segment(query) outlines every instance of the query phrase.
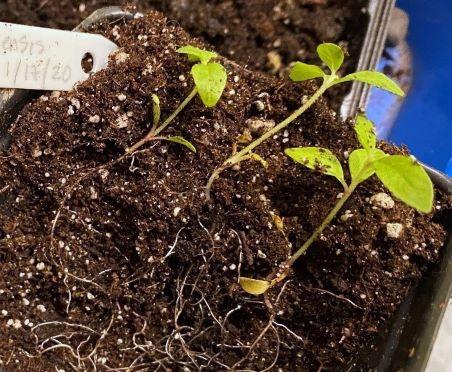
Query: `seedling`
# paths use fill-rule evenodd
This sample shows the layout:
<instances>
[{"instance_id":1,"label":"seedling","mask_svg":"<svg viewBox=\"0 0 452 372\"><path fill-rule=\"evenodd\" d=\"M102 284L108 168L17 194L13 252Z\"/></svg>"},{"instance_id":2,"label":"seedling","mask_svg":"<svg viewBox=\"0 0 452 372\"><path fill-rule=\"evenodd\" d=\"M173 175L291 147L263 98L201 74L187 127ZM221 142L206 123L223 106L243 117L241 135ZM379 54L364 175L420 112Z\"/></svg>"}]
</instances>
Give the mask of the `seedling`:
<instances>
[{"instance_id":1,"label":"seedling","mask_svg":"<svg viewBox=\"0 0 452 372\"><path fill-rule=\"evenodd\" d=\"M213 184L223 171L245 160L254 159L253 150L267 140L285 128L294 121L307 110L330 88L336 85L352 81L359 81L383 89L400 96L404 96L404 92L399 87L396 83L382 73L374 71L361 71L353 73L341 78L338 74L338 71L342 65L344 60L344 54L341 48L335 44L327 43L318 45L317 52L319 57L329 69L329 74L325 73L320 66L297 62L293 66L290 72L290 79L295 82L300 82L318 78L322 78L323 82L318 90L296 110L289 116L273 128L247 146L224 161L222 165L213 172L206 186L206 199L210 202L210 193Z\"/></svg>"},{"instance_id":2,"label":"seedling","mask_svg":"<svg viewBox=\"0 0 452 372\"><path fill-rule=\"evenodd\" d=\"M213 107L217 104L221 97L225 87L227 78L227 74L225 68L219 63L211 61L217 57L216 53L200 49L196 47L188 45L178 49L179 53L186 54L191 62L195 62L191 70L191 75L194 81L195 86L191 92L169 117L161 124L161 114L160 101L157 95L152 95L153 107L153 124L151 129L145 137L126 150L126 154L133 153L147 143L154 140L164 140L178 143L183 145L195 153L196 151L195 147L187 140L180 136L174 136L168 137L158 135L169 126L171 123L198 94L204 105L209 108Z\"/></svg>"},{"instance_id":3,"label":"seedling","mask_svg":"<svg viewBox=\"0 0 452 372\"><path fill-rule=\"evenodd\" d=\"M328 215L305 243L287 260L279 266L279 270L272 274L265 280L259 280L247 278L240 278L240 284L245 291L254 295L259 295L263 293L286 277L295 261L304 254L336 216L346 202L360 184L375 174L390 192L404 203L422 213L430 213L432 209L434 193L432 182L424 169L416 160L409 156L399 155L389 155L376 147L377 141L373 124L366 117L358 115L354 128L359 142L363 148L354 150L350 155L348 160L351 179L350 185L346 183L342 166L336 156L328 149L313 147L286 148L285 153L296 162L311 169L336 178L343 187L344 191L341 197Z\"/></svg>"},{"instance_id":4,"label":"seedling","mask_svg":"<svg viewBox=\"0 0 452 372\"><path fill-rule=\"evenodd\" d=\"M51 239L53 245L55 228L60 217L63 208L72 191L80 182L101 169L105 169L122 161L149 142L156 140L161 140L173 142L183 145L193 152L196 152L196 148L186 139L180 136L163 136L159 134L166 129L186 106L199 94L200 97L205 106L209 108L215 106L220 99L225 88L227 77L226 71L222 65L211 61L218 56L213 52L207 51L191 46L185 46L177 50L179 53L186 54L191 62L195 62L191 70L191 74L194 80L195 86L191 92L169 117L161 124L161 114L160 101L158 96L153 93L152 98L153 114L152 127L146 136L132 146L126 149L125 154L110 162L94 169L80 176L71 186L61 202L55 217L52 222Z\"/></svg>"}]
</instances>

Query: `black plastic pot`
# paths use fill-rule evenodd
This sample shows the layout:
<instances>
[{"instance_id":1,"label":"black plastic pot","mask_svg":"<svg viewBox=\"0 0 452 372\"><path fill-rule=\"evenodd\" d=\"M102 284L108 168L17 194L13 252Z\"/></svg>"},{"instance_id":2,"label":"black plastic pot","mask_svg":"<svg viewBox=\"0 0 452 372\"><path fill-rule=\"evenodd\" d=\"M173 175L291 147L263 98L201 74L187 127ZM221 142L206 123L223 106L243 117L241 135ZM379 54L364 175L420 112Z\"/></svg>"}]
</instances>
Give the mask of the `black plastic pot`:
<instances>
[{"instance_id":1,"label":"black plastic pot","mask_svg":"<svg viewBox=\"0 0 452 372\"><path fill-rule=\"evenodd\" d=\"M452 295L452 212L449 210L449 215L444 217L448 231L448 242L443 249L440 262L431 269L409 293L402 303L385 329L381 331L378 337L376 350L371 351L365 350L358 358L356 364L358 370L371 370L389 372L397 371L420 372L425 370L442 320L449 301ZM452 197L452 179L436 170L424 165L436 187L448 195Z\"/></svg>"},{"instance_id":2,"label":"black plastic pot","mask_svg":"<svg viewBox=\"0 0 452 372\"><path fill-rule=\"evenodd\" d=\"M424 370L427 362L449 299L452 294L452 216L448 218L448 243L443 249L441 262L425 275L417 286L411 290L385 329L380 332L376 345L372 350L361 350L352 364L348 366L348 370L405 371L419 372ZM389 20L389 14L396 0L370 0L370 21L359 64L359 69L365 69L374 68L382 53ZM33 97L32 92L21 90L0 90L0 151L9 147L9 140L8 129L23 105ZM108 7L95 12L77 27L76 31L85 31L94 23L104 20L116 21L134 16L116 7ZM359 107L366 107L369 90L357 82L352 88L351 92L342 109L349 115L354 114ZM448 195L452 195L452 180L440 172L425 166L437 188Z\"/></svg>"}]
</instances>

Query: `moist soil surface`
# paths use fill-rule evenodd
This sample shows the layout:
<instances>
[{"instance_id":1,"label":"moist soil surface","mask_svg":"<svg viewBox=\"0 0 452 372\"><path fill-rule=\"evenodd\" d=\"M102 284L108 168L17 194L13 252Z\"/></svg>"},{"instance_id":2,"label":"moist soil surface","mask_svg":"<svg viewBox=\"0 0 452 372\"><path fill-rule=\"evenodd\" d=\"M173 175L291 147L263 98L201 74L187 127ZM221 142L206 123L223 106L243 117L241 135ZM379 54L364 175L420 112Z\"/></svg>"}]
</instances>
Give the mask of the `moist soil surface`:
<instances>
[{"instance_id":1,"label":"moist soil surface","mask_svg":"<svg viewBox=\"0 0 452 372\"><path fill-rule=\"evenodd\" d=\"M171 20L175 20L193 36L198 37L215 48L221 54L246 66L251 69L281 76L285 75L289 63L298 60L312 63L316 58L316 46L322 42L332 42L337 43L352 56L346 61L344 72L350 73L355 69L364 38L368 16L365 12L367 0L226 0L219 1L203 0L137 0L133 1L115 0L8 0L0 4L0 20L56 28L72 29L96 9L110 5L134 4L141 10L155 9L164 12ZM327 96L334 108L338 109L347 91L343 86L334 88Z\"/></svg>"},{"instance_id":2,"label":"moist soil surface","mask_svg":"<svg viewBox=\"0 0 452 372\"><path fill-rule=\"evenodd\" d=\"M11 149L1 156L0 168L0 360L6 371L95 370L260 370L307 371L347 369L356 358L357 350L373 348L375 337L425 270L437 261L447 233L441 225L449 206L438 192L434 215L422 215L396 201L394 206L386 210L370 199L384 190L374 177L361 186L323 235L299 261L285 283L270 290L267 300L245 294L236 283L239 275L264 278L308 238L335 203L341 188L334 180L299 167L283 155L284 148L297 146L320 146L332 149L345 166L347 154L358 146L350 122L342 122L322 99L286 130L261 146L257 152L268 161L268 169L252 161L224 172L212 189L212 204L206 203L204 192L210 173L225 160L249 126L254 139L267 126L284 118L317 88L314 83L295 84L249 71L224 59L228 74L227 90L216 108L206 109L196 97L163 134L182 135L197 147L197 154L175 143L153 142L130 156L122 157L126 149L147 134L152 118L151 93L160 96L163 117L168 116L191 91L190 63L174 50L186 44L202 45L160 14L152 12L141 19L99 26L100 31L123 47L111 57L109 65L70 92L46 94L26 106L11 129ZM387 236L387 223L400 223L404 228L398 239ZM383 143L379 145L390 153L406 152Z\"/></svg>"}]
</instances>

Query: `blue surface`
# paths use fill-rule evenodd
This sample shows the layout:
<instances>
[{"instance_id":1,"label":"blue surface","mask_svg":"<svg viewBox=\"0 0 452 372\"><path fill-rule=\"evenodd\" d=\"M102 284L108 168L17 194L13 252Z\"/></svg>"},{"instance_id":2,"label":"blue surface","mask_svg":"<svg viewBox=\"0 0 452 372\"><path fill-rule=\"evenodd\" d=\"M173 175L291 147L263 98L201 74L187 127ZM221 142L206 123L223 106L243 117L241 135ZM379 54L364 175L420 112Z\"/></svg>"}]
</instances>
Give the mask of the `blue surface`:
<instances>
[{"instance_id":1,"label":"blue surface","mask_svg":"<svg viewBox=\"0 0 452 372\"><path fill-rule=\"evenodd\" d=\"M397 6L407 11L410 17L410 28L408 40L414 54L414 81L413 88L404 105L389 140L399 144L406 144L418 159L442 171L448 171L452 175L452 142L452 0L397 0Z\"/></svg>"}]
</instances>

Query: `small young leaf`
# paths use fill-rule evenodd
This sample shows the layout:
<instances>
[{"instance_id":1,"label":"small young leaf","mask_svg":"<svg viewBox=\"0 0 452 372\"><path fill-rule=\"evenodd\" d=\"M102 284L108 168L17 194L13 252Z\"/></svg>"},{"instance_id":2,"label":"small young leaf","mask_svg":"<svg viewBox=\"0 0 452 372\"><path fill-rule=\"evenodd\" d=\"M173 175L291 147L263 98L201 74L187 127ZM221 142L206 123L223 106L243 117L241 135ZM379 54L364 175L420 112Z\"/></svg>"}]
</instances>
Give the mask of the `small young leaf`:
<instances>
[{"instance_id":1,"label":"small young leaf","mask_svg":"<svg viewBox=\"0 0 452 372\"><path fill-rule=\"evenodd\" d=\"M268 162L263 158L259 155L254 153L251 153L250 156L250 158L254 160L259 162L265 169L268 168Z\"/></svg>"},{"instance_id":2,"label":"small young leaf","mask_svg":"<svg viewBox=\"0 0 452 372\"><path fill-rule=\"evenodd\" d=\"M290 157L295 161L311 169L316 170L324 174L332 176L336 178L345 186L345 182L342 167L339 161L333 153L326 149L314 147L301 147L297 148L289 148L285 150L285 154Z\"/></svg>"},{"instance_id":3,"label":"small young leaf","mask_svg":"<svg viewBox=\"0 0 452 372\"><path fill-rule=\"evenodd\" d=\"M158 95L152 94L153 108L153 124L155 128L158 124L159 124L161 115L160 102Z\"/></svg>"},{"instance_id":4,"label":"small young leaf","mask_svg":"<svg viewBox=\"0 0 452 372\"><path fill-rule=\"evenodd\" d=\"M289 75L291 80L295 82L299 82L317 78L323 77L326 75L320 67L315 65L307 64L300 62L296 62L292 68Z\"/></svg>"},{"instance_id":5,"label":"small young leaf","mask_svg":"<svg viewBox=\"0 0 452 372\"><path fill-rule=\"evenodd\" d=\"M283 233L284 233L284 222L282 218L278 215L273 212L270 212L270 214L277 229L279 231Z\"/></svg>"},{"instance_id":6,"label":"small young leaf","mask_svg":"<svg viewBox=\"0 0 452 372\"><path fill-rule=\"evenodd\" d=\"M189 45L188 45L178 49L177 52L182 54L186 54L191 62L201 62L202 64L206 64L210 62L211 60L217 57L217 54L213 52L208 51Z\"/></svg>"},{"instance_id":7,"label":"small young leaf","mask_svg":"<svg viewBox=\"0 0 452 372\"><path fill-rule=\"evenodd\" d=\"M377 175L387 189L396 197L409 206L423 213L430 213L433 206L434 191L432 182L423 167L410 157L401 155L394 155L386 157L375 162L375 167Z\"/></svg>"},{"instance_id":8,"label":"small young leaf","mask_svg":"<svg viewBox=\"0 0 452 372\"><path fill-rule=\"evenodd\" d=\"M258 296L264 293L270 288L271 284L270 282L262 280L258 280L244 277L240 277L239 279L239 283L243 290L248 293L253 295Z\"/></svg>"},{"instance_id":9,"label":"small young leaf","mask_svg":"<svg viewBox=\"0 0 452 372\"><path fill-rule=\"evenodd\" d=\"M338 84L343 82L354 81L359 81L388 91L396 95L401 96L405 96L405 94L399 86L394 81L389 78L384 74L376 71L360 71L355 73L350 74L340 79L336 80L334 84Z\"/></svg>"},{"instance_id":10,"label":"small young leaf","mask_svg":"<svg viewBox=\"0 0 452 372\"><path fill-rule=\"evenodd\" d=\"M196 149L192 143L180 136L171 136L173 137L168 137L167 140L173 142L181 144L185 146L190 150L195 153L197 152Z\"/></svg>"},{"instance_id":11,"label":"small young leaf","mask_svg":"<svg viewBox=\"0 0 452 372\"><path fill-rule=\"evenodd\" d=\"M220 63L210 63L206 64L197 64L192 67L192 74L200 97L206 107L211 107L215 106L221 97L225 87L227 78L227 74L225 69Z\"/></svg>"},{"instance_id":12,"label":"small young leaf","mask_svg":"<svg viewBox=\"0 0 452 372\"><path fill-rule=\"evenodd\" d=\"M351 176L353 181L357 183L360 183L364 181L375 173L375 168L373 162L387 156L384 152L378 149L372 149L368 150L364 149L357 149L352 152L349 157L349 167ZM366 167L366 169L363 168Z\"/></svg>"},{"instance_id":13,"label":"small young leaf","mask_svg":"<svg viewBox=\"0 0 452 372\"><path fill-rule=\"evenodd\" d=\"M317 52L320 58L330 69L332 73L337 72L342 65L344 60L344 54L342 50L338 45L330 43L322 43L317 48Z\"/></svg>"},{"instance_id":14,"label":"small young leaf","mask_svg":"<svg viewBox=\"0 0 452 372\"><path fill-rule=\"evenodd\" d=\"M357 115L356 122L354 127L358 140L363 147L368 150L376 147L377 137L376 139L375 129L373 123L363 115Z\"/></svg>"}]
</instances>

